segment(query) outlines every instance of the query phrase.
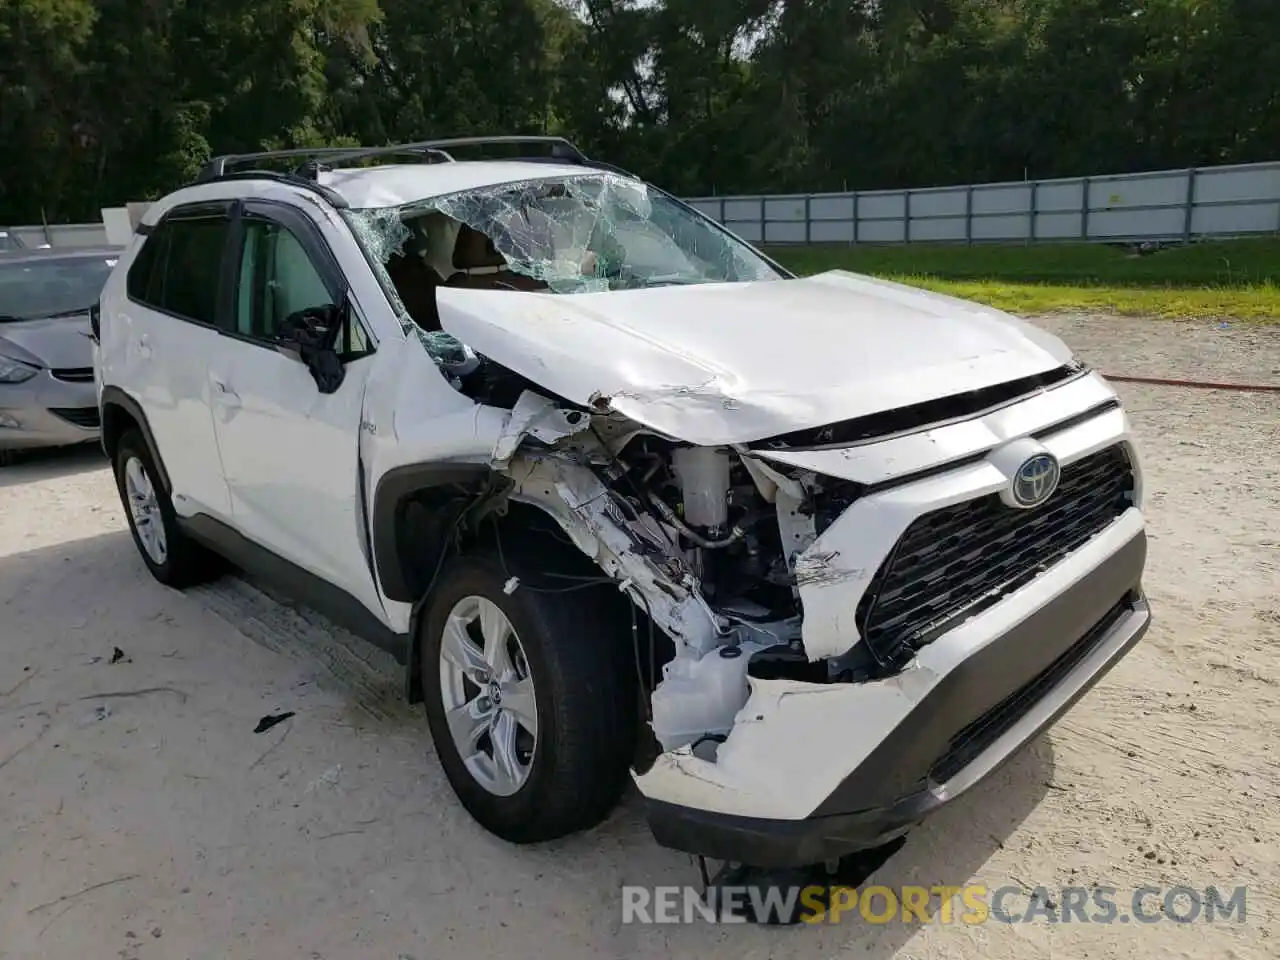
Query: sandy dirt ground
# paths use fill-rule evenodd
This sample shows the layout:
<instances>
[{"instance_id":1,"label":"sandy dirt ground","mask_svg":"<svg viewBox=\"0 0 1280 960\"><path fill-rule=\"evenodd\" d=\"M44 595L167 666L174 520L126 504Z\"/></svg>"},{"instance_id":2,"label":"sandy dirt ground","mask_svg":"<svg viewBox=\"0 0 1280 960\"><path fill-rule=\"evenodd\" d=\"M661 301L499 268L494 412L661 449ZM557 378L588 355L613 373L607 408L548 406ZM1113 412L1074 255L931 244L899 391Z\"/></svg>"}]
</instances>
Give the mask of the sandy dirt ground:
<instances>
[{"instance_id":1,"label":"sandy dirt ground","mask_svg":"<svg viewBox=\"0 0 1280 960\"><path fill-rule=\"evenodd\" d=\"M744 926L623 926L621 885L697 882L692 861L653 844L634 796L591 834L536 848L511 848L481 831L456 804L432 752L422 714L402 703L400 674L389 659L308 611L286 605L233 578L182 595L154 584L135 553L106 466L90 452L44 458L0 473L0 957L81 960L491 957L624 958L1126 958L1272 958L1280 955L1280 521L1280 400L1277 396L1122 385L1144 448L1152 540L1148 584L1158 621L1134 653L1056 726L984 783L921 828L873 878L875 883L1035 888L1114 886L1122 914L1138 886L1247 887L1245 922L1080 923L868 924L848 915L840 925L773 929ZM1045 322L1106 372L1280 382L1280 329L1059 317ZM281 710L297 715L264 734L253 733L258 718Z\"/></svg>"}]
</instances>

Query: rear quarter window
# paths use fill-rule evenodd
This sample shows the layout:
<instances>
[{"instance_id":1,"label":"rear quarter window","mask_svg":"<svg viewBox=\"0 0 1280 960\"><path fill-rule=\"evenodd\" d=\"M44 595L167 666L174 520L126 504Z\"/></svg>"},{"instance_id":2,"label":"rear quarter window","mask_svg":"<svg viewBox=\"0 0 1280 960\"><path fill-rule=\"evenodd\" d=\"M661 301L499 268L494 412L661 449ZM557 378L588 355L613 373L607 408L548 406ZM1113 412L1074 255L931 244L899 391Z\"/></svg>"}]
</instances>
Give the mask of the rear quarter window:
<instances>
[{"instance_id":1,"label":"rear quarter window","mask_svg":"<svg viewBox=\"0 0 1280 960\"><path fill-rule=\"evenodd\" d=\"M230 227L230 221L223 215L177 216L161 221L147 239L130 267L126 282L127 294L131 300L182 318L209 325L216 324L218 295L222 261Z\"/></svg>"}]
</instances>

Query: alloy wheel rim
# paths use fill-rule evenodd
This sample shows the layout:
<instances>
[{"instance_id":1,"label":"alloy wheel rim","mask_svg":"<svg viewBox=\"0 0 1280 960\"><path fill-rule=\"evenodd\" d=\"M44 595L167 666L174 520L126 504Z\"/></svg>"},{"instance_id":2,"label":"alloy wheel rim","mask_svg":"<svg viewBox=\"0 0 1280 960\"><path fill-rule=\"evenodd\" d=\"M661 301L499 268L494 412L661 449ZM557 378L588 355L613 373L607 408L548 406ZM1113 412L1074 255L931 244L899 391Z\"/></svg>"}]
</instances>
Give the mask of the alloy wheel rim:
<instances>
[{"instance_id":1,"label":"alloy wheel rim","mask_svg":"<svg viewBox=\"0 0 1280 960\"><path fill-rule=\"evenodd\" d=\"M144 551L150 560L157 565L163 564L167 558L167 540L155 487L140 459L131 456L126 462L124 472L126 497L132 524Z\"/></svg>"},{"instance_id":2,"label":"alloy wheel rim","mask_svg":"<svg viewBox=\"0 0 1280 960\"><path fill-rule=\"evenodd\" d=\"M512 796L522 787L529 777L539 734L535 692L524 649L510 620L496 604L483 597L469 596L457 601L446 618L440 650L440 685L446 721L455 746L469 774L487 791L498 796Z\"/></svg>"}]
</instances>

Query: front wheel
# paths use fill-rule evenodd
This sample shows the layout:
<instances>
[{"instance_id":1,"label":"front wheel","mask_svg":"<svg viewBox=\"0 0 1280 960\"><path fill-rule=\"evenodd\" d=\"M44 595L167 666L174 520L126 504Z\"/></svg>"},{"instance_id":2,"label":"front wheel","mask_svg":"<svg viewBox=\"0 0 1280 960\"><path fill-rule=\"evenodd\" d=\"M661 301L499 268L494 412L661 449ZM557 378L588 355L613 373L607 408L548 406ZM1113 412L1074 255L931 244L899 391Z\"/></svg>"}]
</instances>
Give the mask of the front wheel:
<instances>
[{"instance_id":1,"label":"front wheel","mask_svg":"<svg viewBox=\"0 0 1280 960\"><path fill-rule=\"evenodd\" d=\"M519 586L509 596L503 589L511 577L495 555L465 555L445 569L423 622L420 652L425 707L435 746L446 774L464 807L486 829L509 842L528 843L549 840L593 826L608 816L625 787L635 739L634 665L617 624L616 592L607 586L564 593L538 592Z\"/></svg>"}]
</instances>

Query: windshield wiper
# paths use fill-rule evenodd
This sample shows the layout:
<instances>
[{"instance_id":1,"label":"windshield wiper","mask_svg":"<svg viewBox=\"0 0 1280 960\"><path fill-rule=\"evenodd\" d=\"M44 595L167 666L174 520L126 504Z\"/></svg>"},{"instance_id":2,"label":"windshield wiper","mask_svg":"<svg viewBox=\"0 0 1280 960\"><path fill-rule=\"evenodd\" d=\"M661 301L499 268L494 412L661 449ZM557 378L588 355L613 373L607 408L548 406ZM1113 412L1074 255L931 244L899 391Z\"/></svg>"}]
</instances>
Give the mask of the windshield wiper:
<instances>
[{"instance_id":1,"label":"windshield wiper","mask_svg":"<svg viewBox=\"0 0 1280 960\"><path fill-rule=\"evenodd\" d=\"M49 314L44 314L26 318L27 319L56 319L76 316L82 314L88 314L97 304L90 304L92 305L57 312Z\"/></svg>"},{"instance_id":2,"label":"windshield wiper","mask_svg":"<svg viewBox=\"0 0 1280 960\"><path fill-rule=\"evenodd\" d=\"M702 278L696 278L679 275L664 275L662 276L652 276L643 279L643 288L649 288L667 286L700 285L710 282Z\"/></svg>"}]
</instances>

